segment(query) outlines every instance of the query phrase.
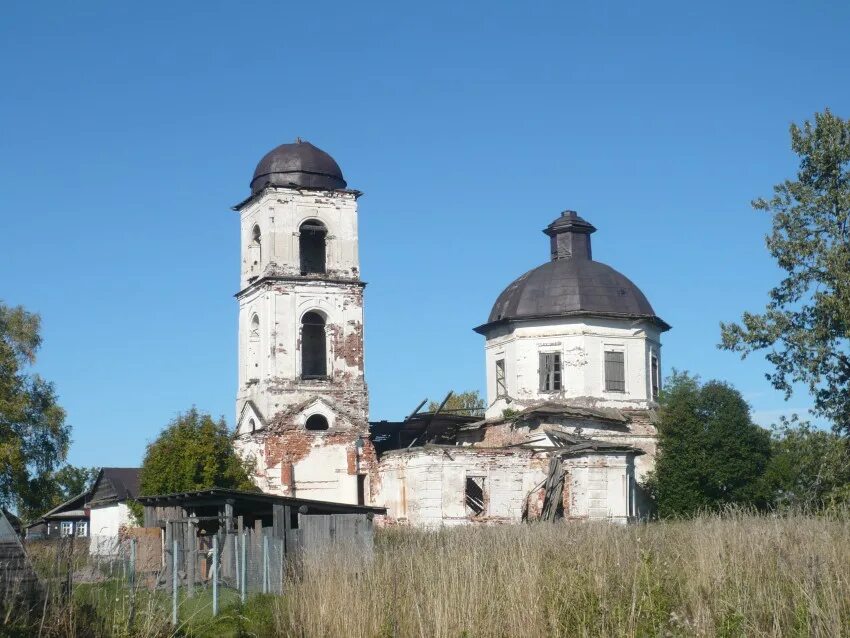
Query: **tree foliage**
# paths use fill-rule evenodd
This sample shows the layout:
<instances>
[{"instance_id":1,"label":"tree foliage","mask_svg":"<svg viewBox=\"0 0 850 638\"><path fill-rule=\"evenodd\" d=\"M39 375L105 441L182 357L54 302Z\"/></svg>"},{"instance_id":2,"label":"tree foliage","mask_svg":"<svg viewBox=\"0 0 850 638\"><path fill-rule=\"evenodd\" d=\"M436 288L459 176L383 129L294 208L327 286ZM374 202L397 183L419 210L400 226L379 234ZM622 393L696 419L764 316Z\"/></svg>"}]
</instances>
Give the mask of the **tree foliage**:
<instances>
[{"instance_id":1,"label":"tree foliage","mask_svg":"<svg viewBox=\"0 0 850 638\"><path fill-rule=\"evenodd\" d=\"M82 493L91 487L99 472L99 468L93 467L78 467L70 465L64 465L56 471L33 478L30 482L30 490L38 495L38 497L22 505L20 510L21 515L27 520L32 520L39 517L49 510Z\"/></svg>"},{"instance_id":2,"label":"tree foliage","mask_svg":"<svg viewBox=\"0 0 850 638\"><path fill-rule=\"evenodd\" d=\"M819 510L850 503L850 440L838 434L814 428L807 422L800 422L795 415L790 419L783 418L779 426L774 428L772 457L766 475L767 483L771 490L777 506Z\"/></svg>"},{"instance_id":3,"label":"tree foliage","mask_svg":"<svg viewBox=\"0 0 850 638\"><path fill-rule=\"evenodd\" d=\"M200 412L194 407L185 414L179 414L147 448L140 476L140 495L162 494L215 487L255 490L246 466L235 452L230 434L223 418L216 421L208 414Z\"/></svg>"},{"instance_id":4,"label":"tree foliage","mask_svg":"<svg viewBox=\"0 0 850 638\"><path fill-rule=\"evenodd\" d=\"M28 373L26 369L34 363L41 343L39 316L19 307L10 307L0 303L0 506L15 506L25 519L50 505L50 494L43 491L44 484L51 474L66 458L70 436L70 428L65 421L65 411L58 405L54 386L37 375Z\"/></svg>"},{"instance_id":5,"label":"tree foliage","mask_svg":"<svg viewBox=\"0 0 850 638\"><path fill-rule=\"evenodd\" d=\"M801 158L796 180L787 180L776 186L772 198L753 200L753 208L772 214L772 232L766 237L767 249L785 274L779 284L771 290L769 303L762 314L744 313L741 323L721 324L722 340L720 347L741 353L742 357L759 350L768 350L766 358L774 369L767 379L789 397L794 383L805 383L814 396L816 413L831 420L836 429L850 432L850 122L834 115L828 110L815 114L814 123L806 121L801 128L793 124L790 130L792 150Z\"/></svg>"},{"instance_id":6,"label":"tree foliage","mask_svg":"<svg viewBox=\"0 0 850 638\"><path fill-rule=\"evenodd\" d=\"M737 390L724 382L712 381L702 384L698 378L685 373L673 372L661 397L658 427L658 452L655 469L647 484L656 501L659 515L663 517L692 515L702 510L715 510L730 504L764 507L770 500L763 478L770 456L770 434L751 421L749 407Z\"/></svg>"},{"instance_id":7,"label":"tree foliage","mask_svg":"<svg viewBox=\"0 0 850 638\"><path fill-rule=\"evenodd\" d=\"M478 390L471 390L458 393L453 393L444 406L442 412L450 414L470 416L480 414L485 406ZM428 405L428 411L433 412L439 408L440 402L431 401Z\"/></svg>"}]
</instances>

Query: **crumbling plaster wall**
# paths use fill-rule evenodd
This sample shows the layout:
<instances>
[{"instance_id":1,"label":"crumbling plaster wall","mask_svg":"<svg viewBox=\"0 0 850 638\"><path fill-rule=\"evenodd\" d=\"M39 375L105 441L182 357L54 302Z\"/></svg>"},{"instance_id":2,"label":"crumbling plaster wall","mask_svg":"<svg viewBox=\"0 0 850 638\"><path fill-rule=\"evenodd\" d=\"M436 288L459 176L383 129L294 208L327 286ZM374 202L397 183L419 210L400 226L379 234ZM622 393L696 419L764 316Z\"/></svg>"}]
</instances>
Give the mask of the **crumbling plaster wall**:
<instances>
[{"instance_id":1,"label":"crumbling plaster wall","mask_svg":"<svg viewBox=\"0 0 850 638\"><path fill-rule=\"evenodd\" d=\"M370 500L376 473L374 449L368 439L368 394L365 382L363 324L363 284L359 278L356 193L341 191L335 192L269 188L240 208L242 253L241 291L237 296L239 307L239 342L236 446L241 455L255 464L255 482L266 492L356 504L358 492L358 474L365 476L366 500ZM320 314L325 322L327 377L302 379L301 320L308 311ZM325 272L301 275L298 228L307 220L319 221L327 228ZM329 430L306 430L306 419L318 413L327 418ZM260 229L260 242L255 241L255 226ZM262 418L255 417L253 405Z\"/></svg>"},{"instance_id":2,"label":"crumbling plaster wall","mask_svg":"<svg viewBox=\"0 0 850 638\"><path fill-rule=\"evenodd\" d=\"M592 439L627 445L640 449L645 453L635 457L635 475L638 482L643 481L647 473L654 468L657 446L657 430L654 424L654 412L650 410L622 410L629 422L621 425L590 419L551 415L544 418L540 417L513 420L509 419L496 419L479 429L460 433L457 441L462 445L489 447L519 445L533 441L538 445L551 445L546 440L541 441L547 427L573 434L578 434Z\"/></svg>"},{"instance_id":3,"label":"crumbling plaster wall","mask_svg":"<svg viewBox=\"0 0 850 638\"><path fill-rule=\"evenodd\" d=\"M576 317L518 322L509 326L494 329L488 336L485 347L488 407L486 415L489 419L500 416L505 409L519 410L544 401L566 401L588 407L612 407L642 409L651 407L650 357L654 354L660 358L660 332L652 322L598 318ZM604 353L607 349L624 352L626 385L625 392L610 392L605 390L604 375ZM561 354L562 386L560 391L541 391L539 380L539 353L557 352ZM497 396L496 379L496 362L505 359L505 374L508 397Z\"/></svg>"},{"instance_id":4,"label":"crumbling plaster wall","mask_svg":"<svg viewBox=\"0 0 850 638\"><path fill-rule=\"evenodd\" d=\"M265 189L262 194L251 200L240 209L241 244L242 248L241 289L246 288L252 279L265 273L287 276L300 276L299 227L307 220L319 220L328 230L326 240L326 274L328 278L359 279L358 229L358 213L355 193L351 191L319 191L278 188ZM258 251L254 246L254 226L259 226L261 239Z\"/></svg>"},{"instance_id":5,"label":"crumbling plaster wall","mask_svg":"<svg viewBox=\"0 0 850 638\"><path fill-rule=\"evenodd\" d=\"M426 446L389 452L382 457L379 468L380 482L376 500L388 509L386 523L426 527L512 522L539 517L545 496L544 485L550 461L548 454L525 449L471 448L440 446ZM570 519L626 522L632 513L631 491L633 470L629 454L613 453L571 457L563 460L566 473L563 502L566 517ZM465 486L467 477L483 477L485 481L485 511L479 515L472 514L465 504Z\"/></svg>"}]
</instances>

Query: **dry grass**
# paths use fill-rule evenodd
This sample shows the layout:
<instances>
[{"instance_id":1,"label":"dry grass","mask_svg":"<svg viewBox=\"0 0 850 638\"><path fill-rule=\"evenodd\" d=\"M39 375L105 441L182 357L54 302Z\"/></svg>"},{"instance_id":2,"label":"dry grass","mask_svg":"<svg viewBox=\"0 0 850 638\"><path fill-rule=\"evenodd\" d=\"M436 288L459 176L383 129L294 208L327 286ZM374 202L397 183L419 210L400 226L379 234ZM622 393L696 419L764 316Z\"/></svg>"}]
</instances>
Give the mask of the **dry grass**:
<instances>
[{"instance_id":1,"label":"dry grass","mask_svg":"<svg viewBox=\"0 0 850 638\"><path fill-rule=\"evenodd\" d=\"M312 569L277 606L276 618L280 632L310 636L655 636L659 635L740 636L850 636L850 522L802 516L774 518L733 514L686 521L619 527L603 524L541 525L445 530L438 532L389 531L382 534L374 565L361 574L345 568L346 557L322 558L322 569Z\"/></svg>"},{"instance_id":2,"label":"dry grass","mask_svg":"<svg viewBox=\"0 0 850 638\"><path fill-rule=\"evenodd\" d=\"M850 635L850 518L795 515L767 517L733 513L684 521L620 527L605 524L533 525L448 529L435 532L387 530L378 533L375 560L364 568L342 549L307 561L303 577L288 583L286 596L256 598L244 609L235 604L217 621L208 618L202 599L194 599L194 622L179 629L180 635L205 636L247 635L336 636L832 636ZM113 583L105 591L90 585L85 614L75 613L73 635L127 635L120 594ZM132 635L175 635L168 623L167 605L147 603ZM48 630L53 618L64 616L47 611L44 635L72 635ZM85 621L97 611L96 631L86 632Z\"/></svg>"}]
</instances>

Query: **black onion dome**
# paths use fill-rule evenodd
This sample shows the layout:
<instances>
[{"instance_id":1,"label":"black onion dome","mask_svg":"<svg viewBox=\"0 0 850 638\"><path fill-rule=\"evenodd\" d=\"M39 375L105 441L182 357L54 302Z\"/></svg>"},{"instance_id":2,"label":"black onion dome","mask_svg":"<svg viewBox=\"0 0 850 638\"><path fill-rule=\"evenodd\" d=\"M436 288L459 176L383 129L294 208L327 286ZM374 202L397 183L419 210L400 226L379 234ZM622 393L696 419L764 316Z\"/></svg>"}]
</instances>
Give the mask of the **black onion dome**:
<instances>
[{"instance_id":1,"label":"black onion dome","mask_svg":"<svg viewBox=\"0 0 850 638\"><path fill-rule=\"evenodd\" d=\"M666 331L670 326L657 317L647 298L635 284L622 274L605 264L592 260L590 236L597 229L571 211L566 212L543 232L551 236L552 260L524 274L509 285L498 297L485 324L476 328L477 332L484 334L494 325L514 320L585 315L650 319Z\"/></svg>"},{"instance_id":2,"label":"black onion dome","mask_svg":"<svg viewBox=\"0 0 850 638\"><path fill-rule=\"evenodd\" d=\"M333 190L346 188L347 184L337 163L330 155L308 142L299 140L294 143L280 145L265 155L257 165L251 183L252 194L256 194L267 186L298 187L312 189Z\"/></svg>"}]
</instances>

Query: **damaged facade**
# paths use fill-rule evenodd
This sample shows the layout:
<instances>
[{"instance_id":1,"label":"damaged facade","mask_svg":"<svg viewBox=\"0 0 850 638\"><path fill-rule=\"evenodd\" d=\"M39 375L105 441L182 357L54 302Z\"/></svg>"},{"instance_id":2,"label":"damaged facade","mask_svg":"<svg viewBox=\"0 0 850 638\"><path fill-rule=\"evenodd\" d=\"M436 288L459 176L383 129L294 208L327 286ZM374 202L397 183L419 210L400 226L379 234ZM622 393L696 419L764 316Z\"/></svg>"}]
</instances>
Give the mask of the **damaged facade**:
<instances>
[{"instance_id":1,"label":"damaged facade","mask_svg":"<svg viewBox=\"0 0 850 638\"><path fill-rule=\"evenodd\" d=\"M363 284L359 271L357 220L357 191L348 190L339 167L330 156L308 143L300 141L275 148L259 162L251 183L252 195L234 208L240 213L242 259L239 301L239 361L236 446L241 455L255 464L255 481L264 491L279 495L356 504L369 502L369 474L374 468L374 455L368 435L368 397L363 364Z\"/></svg>"},{"instance_id":2,"label":"damaged facade","mask_svg":"<svg viewBox=\"0 0 850 638\"><path fill-rule=\"evenodd\" d=\"M240 205L242 241L242 289L239 293L239 373L237 449L255 465L255 481L265 492L345 503L368 503L388 508L385 523L423 526L558 519L627 521L647 511L638 483L654 465L656 437L654 410L660 388L660 335L670 327L657 316L643 293L628 278L592 258L590 235L597 230L573 211L566 211L543 231L550 237L550 261L516 279L497 299L486 323L474 329L484 336L488 402L482 417L416 412L402 422L368 422L368 398L363 365L363 284L358 276L357 191L348 190L337 163L328 155L304 141L278 147L261 159L251 184L252 195Z\"/></svg>"}]
</instances>

